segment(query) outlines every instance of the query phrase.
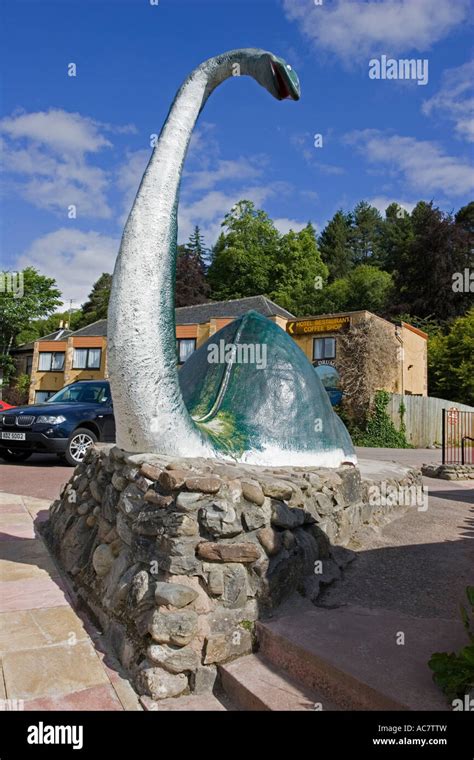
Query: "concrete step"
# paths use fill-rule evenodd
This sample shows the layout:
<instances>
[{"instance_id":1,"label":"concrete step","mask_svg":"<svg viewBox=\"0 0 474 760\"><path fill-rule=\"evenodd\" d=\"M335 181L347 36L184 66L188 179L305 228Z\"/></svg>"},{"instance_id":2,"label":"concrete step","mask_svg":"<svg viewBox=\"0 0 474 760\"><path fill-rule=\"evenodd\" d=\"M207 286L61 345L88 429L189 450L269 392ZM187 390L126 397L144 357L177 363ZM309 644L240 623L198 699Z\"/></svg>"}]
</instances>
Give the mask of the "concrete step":
<instances>
[{"instance_id":1,"label":"concrete step","mask_svg":"<svg viewBox=\"0 0 474 760\"><path fill-rule=\"evenodd\" d=\"M242 710L255 711L316 711L337 709L334 705L324 698L316 691L297 683L286 673L277 668L260 655L251 654L240 658L232 662L219 666L222 685L230 700Z\"/></svg>"},{"instance_id":2,"label":"concrete step","mask_svg":"<svg viewBox=\"0 0 474 760\"><path fill-rule=\"evenodd\" d=\"M182 697L170 698L156 701L147 696L140 697L140 701L145 711L228 711L234 709L230 704L225 696L223 700L212 694L205 694L203 695L187 695Z\"/></svg>"},{"instance_id":3,"label":"concrete step","mask_svg":"<svg viewBox=\"0 0 474 760\"><path fill-rule=\"evenodd\" d=\"M432 674L427 664L430 657L435 651L452 651L465 645L465 634L461 625L454 620L417 618L405 615L393 610L369 609L348 605L333 609L318 608L303 599L286 604L275 619L256 624L261 655L310 689L318 690L344 710L445 710L449 708L442 693L432 680ZM404 644L396 644L400 634L404 635Z\"/></svg>"}]
</instances>

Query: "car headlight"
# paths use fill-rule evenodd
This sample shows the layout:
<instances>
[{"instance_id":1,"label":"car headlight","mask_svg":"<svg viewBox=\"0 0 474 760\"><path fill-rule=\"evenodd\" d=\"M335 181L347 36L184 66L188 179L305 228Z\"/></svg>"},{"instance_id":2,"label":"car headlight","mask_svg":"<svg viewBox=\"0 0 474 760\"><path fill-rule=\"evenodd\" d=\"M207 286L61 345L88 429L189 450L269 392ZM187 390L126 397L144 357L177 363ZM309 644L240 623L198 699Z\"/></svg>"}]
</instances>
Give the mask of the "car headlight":
<instances>
[{"instance_id":1,"label":"car headlight","mask_svg":"<svg viewBox=\"0 0 474 760\"><path fill-rule=\"evenodd\" d=\"M65 417L61 415L58 416L54 415L41 415L36 418L36 423L51 424L59 424L66 421Z\"/></svg>"}]
</instances>

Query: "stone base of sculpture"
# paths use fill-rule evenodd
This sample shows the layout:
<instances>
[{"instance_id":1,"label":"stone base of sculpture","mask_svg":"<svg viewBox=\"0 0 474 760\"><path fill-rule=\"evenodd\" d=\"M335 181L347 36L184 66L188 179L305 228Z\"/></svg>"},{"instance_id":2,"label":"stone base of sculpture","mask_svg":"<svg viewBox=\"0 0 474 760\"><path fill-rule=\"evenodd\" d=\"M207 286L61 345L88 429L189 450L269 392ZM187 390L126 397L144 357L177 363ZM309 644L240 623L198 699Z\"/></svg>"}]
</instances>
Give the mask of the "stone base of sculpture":
<instances>
[{"instance_id":1,"label":"stone base of sculpture","mask_svg":"<svg viewBox=\"0 0 474 760\"><path fill-rule=\"evenodd\" d=\"M337 469L279 468L273 469L201 459L177 459L151 454L129 454L115 447L97 445L77 468L52 508L44 534L76 591L96 617L112 649L143 698L155 700L214 689L219 664L253 651L255 623L296 590L314 600L322 588L340 575L341 568L353 555L345 547L363 524L379 524L394 514L392 507L371 505L368 496L369 481L361 481L359 469L349 465ZM410 470L403 484L419 483L419 472Z\"/></svg>"}]
</instances>

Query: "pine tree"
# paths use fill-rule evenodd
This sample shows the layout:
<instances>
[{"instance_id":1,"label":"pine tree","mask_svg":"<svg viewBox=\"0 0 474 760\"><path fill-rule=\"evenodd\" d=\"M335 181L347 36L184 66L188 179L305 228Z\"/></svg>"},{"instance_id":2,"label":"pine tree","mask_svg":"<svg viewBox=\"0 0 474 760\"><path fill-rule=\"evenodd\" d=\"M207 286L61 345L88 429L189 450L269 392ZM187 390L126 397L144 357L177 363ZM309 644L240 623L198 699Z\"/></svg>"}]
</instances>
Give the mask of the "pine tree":
<instances>
[{"instance_id":1,"label":"pine tree","mask_svg":"<svg viewBox=\"0 0 474 760\"><path fill-rule=\"evenodd\" d=\"M468 232L472 235L474 235L474 201L471 201L470 203L459 209L455 216L455 222L462 227Z\"/></svg>"},{"instance_id":2,"label":"pine tree","mask_svg":"<svg viewBox=\"0 0 474 760\"><path fill-rule=\"evenodd\" d=\"M94 284L86 302L83 305L81 309L82 315L79 321L79 327L83 327L96 321L107 318L108 305L109 301L112 281L112 275L108 273L103 273Z\"/></svg>"},{"instance_id":3,"label":"pine tree","mask_svg":"<svg viewBox=\"0 0 474 760\"><path fill-rule=\"evenodd\" d=\"M378 210L365 201L361 201L356 206L353 213L353 224L351 240L352 254L352 260L355 265L360 264L378 265L380 262L380 240L383 224L382 216Z\"/></svg>"},{"instance_id":4,"label":"pine tree","mask_svg":"<svg viewBox=\"0 0 474 760\"><path fill-rule=\"evenodd\" d=\"M176 279L175 302L176 307L188 306L206 302L209 295L209 286L206 279L206 271L204 259L206 254L203 237L198 226L196 226L186 245L178 247L178 253L176 269Z\"/></svg>"},{"instance_id":5,"label":"pine tree","mask_svg":"<svg viewBox=\"0 0 474 760\"><path fill-rule=\"evenodd\" d=\"M403 266L410 254L410 246L413 240L413 227L410 214L397 203L392 203L387 207L379 241L379 262L381 267L387 271L393 273L397 272Z\"/></svg>"},{"instance_id":6,"label":"pine tree","mask_svg":"<svg viewBox=\"0 0 474 760\"><path fill-rule=\"evenodd\" d=\"M204 271L205 270L209 253L208 249L204 246L204 238L198 225L196 225L185 247L202 263Z\"/></svg>"},{"instance_id":7,"label":"pine tree","mask_svg":"<svg viewBox=\"0 0 474 760\"><path fill-rule=\"evenodd\" d=\"M319 238L319 248L322 260L328 268L330 281L347 276L353 265L351 247L352 223L352 216L339 209L324 229Z\"/></svg>"}]
</instances>

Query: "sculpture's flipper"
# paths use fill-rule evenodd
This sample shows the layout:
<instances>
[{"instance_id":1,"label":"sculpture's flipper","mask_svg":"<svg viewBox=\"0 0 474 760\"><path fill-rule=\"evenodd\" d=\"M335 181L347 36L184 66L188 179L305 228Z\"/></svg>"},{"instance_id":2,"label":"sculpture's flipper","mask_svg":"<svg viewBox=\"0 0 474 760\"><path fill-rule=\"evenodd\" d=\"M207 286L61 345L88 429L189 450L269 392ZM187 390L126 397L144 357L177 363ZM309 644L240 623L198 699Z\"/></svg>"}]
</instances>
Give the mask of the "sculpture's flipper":
<instances>
[{"instance_id":1,"label":"sculpture's flipper","mask_svg":"<svg viewBox=\"0 0 474 760\"><path fill-rule=\"evenodd\" d=\"M191 355L180 371L180 383L184 401L195 422L213 441L216 449L239 460L259 464L337 466L343 461L356 463L355 453L346 428L334 412L328 396L318 376L304 354L290 337L278 326L256 312L250 312L222 329Z\"/></svg>"}]
</instances>

